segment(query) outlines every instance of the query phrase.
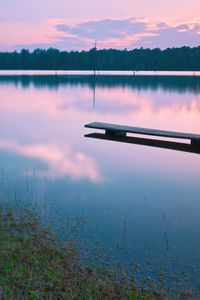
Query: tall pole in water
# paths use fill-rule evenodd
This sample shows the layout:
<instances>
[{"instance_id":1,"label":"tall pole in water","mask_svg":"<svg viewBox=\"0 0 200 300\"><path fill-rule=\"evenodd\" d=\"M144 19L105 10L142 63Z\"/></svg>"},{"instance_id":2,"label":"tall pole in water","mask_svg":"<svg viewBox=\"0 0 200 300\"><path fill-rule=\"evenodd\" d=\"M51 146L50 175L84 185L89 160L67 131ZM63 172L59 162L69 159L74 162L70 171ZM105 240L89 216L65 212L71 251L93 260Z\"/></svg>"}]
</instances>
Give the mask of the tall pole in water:
<instances>
[{"instance_id":1,"label":"tall pole in water","mask_svg":"<svg viewBox=\"0 0 200 300\"><path fill-rule=\"evenodd\" d=\"M96 55L97 47L97 42L95 39L94 52L94 76L96 73L96 57L97 59Z\"/></svg>"},{"instance_id":2,"label":"tall pole in water","mask_svg":"<svg viewBox=\"0 0 200 300\"><path fill-rule=\"evenodd\" d=\"M97 41L95 40L94 55L94 69L93 84L93 109L95 109L96 93L96 57L97 45Z\"/></svg>"}]
</instances>

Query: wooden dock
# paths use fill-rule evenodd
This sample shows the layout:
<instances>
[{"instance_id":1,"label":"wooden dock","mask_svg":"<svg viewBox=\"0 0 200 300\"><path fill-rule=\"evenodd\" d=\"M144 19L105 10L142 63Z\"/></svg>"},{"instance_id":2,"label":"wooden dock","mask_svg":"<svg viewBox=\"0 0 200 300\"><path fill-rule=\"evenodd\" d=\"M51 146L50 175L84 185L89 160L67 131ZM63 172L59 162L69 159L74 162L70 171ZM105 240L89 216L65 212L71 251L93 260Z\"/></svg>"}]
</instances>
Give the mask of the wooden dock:
<instances>
[{"instance_id":1,"label":"wooden dock","mask_svg":"<svg viewBox=\"0 0 200 300\"><path fill-rule=\"evenodd\" d=\"M99 133L93 133L85 135L87 137L91 137L96 138L116 141L130 143L140 144L171 149L179 150L183 151L199 153L200 151L200 134L185 133L153 129L120 125L106 123L94 122L84 126L87 128L105 130L105 134ZM182 143L174 142L163 140L159 140L144 138L140 138L136 135L142 135L158 137L162 137L174 139L178 139L189 140L191 144L187 143ZM127 136L127 134L135 134L132 136Z\"/></svg>"}]
</instances>

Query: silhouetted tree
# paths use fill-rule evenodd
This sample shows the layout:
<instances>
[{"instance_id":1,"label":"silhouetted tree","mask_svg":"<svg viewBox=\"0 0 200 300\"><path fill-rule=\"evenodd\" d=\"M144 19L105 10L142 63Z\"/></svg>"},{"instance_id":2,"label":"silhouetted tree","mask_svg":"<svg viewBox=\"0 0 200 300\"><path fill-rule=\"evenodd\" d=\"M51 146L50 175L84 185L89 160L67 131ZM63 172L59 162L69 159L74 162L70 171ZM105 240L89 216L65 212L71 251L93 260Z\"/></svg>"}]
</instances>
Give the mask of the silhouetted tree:
<instances>
[{"instance_id":1,"label":"silhouetted tree","mask_svg":"<svg viewBox=\"0 0 200 300\"><path fill-rule=\"evenodd\" d=\"M195 71L200 70L200 46L192 48L184 46L180 48L169 48L162 50L158 48L152 49L145 49L143 48L130 50L124 49L125 50L107 49L97 50L96 46L88 51L83 51L79 52L75 51L59 51L58 49L50 48L48 50L40 49L36 49L31 53L26 49L22 49L20 53L16 52L6 52L0 53L0 70L10 69L17 70L15 69L54 70L134 70L190 70Z\"/></svg>"}]
</instances>

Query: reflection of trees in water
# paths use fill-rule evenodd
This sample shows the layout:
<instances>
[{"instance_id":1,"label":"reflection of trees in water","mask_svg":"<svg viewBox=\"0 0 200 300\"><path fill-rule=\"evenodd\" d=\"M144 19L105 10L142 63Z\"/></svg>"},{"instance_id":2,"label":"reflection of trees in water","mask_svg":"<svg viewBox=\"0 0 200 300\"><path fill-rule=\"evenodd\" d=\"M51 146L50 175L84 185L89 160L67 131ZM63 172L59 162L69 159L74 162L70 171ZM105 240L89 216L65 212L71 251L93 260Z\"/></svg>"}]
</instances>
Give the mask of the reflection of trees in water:
<instances>
[{"instance_id":1,"label":"reflection of trees in water","mask_svg":"<svg viewBox=\"0 0 200 300\"><path fill-rule=\"evenodd\" d=\"M20 85L24 88L28 88L32 85L36 88L40 89L47 87L51 89L56 89L62 86L81 86L85 86L89 87L94 90L95 87L100 88L113 88L118 87L123 88L127 87L134 90L138 91L143 90L149 90L156 91L159 89L166 91L176 91L182 93L189 92L193 94L200 94L200 77L196 76L146 76L114 75L116 76L108 75L96 75L94 81L94 75L16 75L4 75L0 77L0 84L9 84Z\"/></svg>"}]
</instances>

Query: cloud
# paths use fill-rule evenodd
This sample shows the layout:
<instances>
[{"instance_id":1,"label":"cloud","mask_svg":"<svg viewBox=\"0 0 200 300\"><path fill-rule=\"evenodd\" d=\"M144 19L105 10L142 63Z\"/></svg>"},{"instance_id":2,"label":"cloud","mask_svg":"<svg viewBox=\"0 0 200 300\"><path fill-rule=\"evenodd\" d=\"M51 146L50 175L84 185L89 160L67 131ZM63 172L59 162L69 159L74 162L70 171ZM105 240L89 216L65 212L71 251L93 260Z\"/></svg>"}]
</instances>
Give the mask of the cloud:
<instances>
[{"instance_id":1,"label":"cloud","mask_svg":"<svg viewBox=\"0 0 200 300\"><path fill-rule=\"evenodd\" d=\"M186 30L187 32L189 29L189 28L188 24L183 24L176 26L176 29L179 31L185 30L184 31ZM168 27L169 29L169 26Z\"/></svg>"},{"instance_id":2,"label":"cloud","mask_svg":"<svg viewBox=\"0 0 200 300\"><path fill-rule=\"evenodd\" d=\"M96 40L94 39L105 40L111 38L122 38L127 36L128 35L144 31L146 26L145 22L143 21L138 21L137 19L131 18L129 19L120 20L108 19L96 21L92 21L80 23L74 26L68 26L64 24L60 24L56 25L57 30L63 32L84 38L89 39L91 39Z\"/></svg>"},{"instance_id":3,"label":"cloud","mask_svg":"<svg viewBox=\"0 0 200 300\"><path fill-rule=\"evenodd\" d=\"M1 139L0 142L0 149L10 151L23 156L41 161L47 164L49 170L41 171L37 175L44 177L49 177L49 176L58 178L68 176L73 179L78 180L83 179L87 179L91 181L100 181L101 177L97 169L95 162L89 157L81 152L75 152L65 146L66 147L62 148L57 145L53 144L44 144L24 145L12 140L5 140Z\"/></svg>"},{"instance_id":4,"label":"cloud","mask_svg":"<svg viewBox=\"0 0 200 300\"><path fill-rule=\"evenodd\" d=\"M0 44L1 49L9 48L18 50L25 48L32 50L38 47L43 48L55 47L61 50L87 50L93 47L96 39L98 48L114 48L121 49L128 48L128 49L144 47L145 48L159 48L164 49L169 47L194 46L199 46L200 42L200 19L191 20L177 24L168 23L161 21L156 21L139 18L113 19L109 19L91 20L79 22L73 24L65 20L51 19L36 25L26 26L23 24L14 26L0 25L0 29L3 33Z\"/></svg>"},{"instance_id":5,"label":"cloud","mask_svg":"<svg viewBox=\"0 0 200 300\"><path fill-rule=\"evenodd\" d=\"M152 48L156 48L158 47L163 49L171 47L176 47L189 46L193 47L198 46L200 45L200 34L198 34L199 26L195 25L194 27L190 27L189 24L184 23L186 24L180 24L177 26L159 26L150 32L154 33L154 36L141 36L141 38L137 41L132 43L132 46L140 47L140 46Z\"/></svg>"},{"instance_id":6,"label":"cloud","mask_svg":"<svg viewBox=\"0 0 200 300\"><path fill-rule=\"evenodd\" d=\"M128 19L119 20L109 19L84 22L74 25L69 25L66 23L60 23L55 25L55 29L63 35L57 40L61 46L63 42L66 44L72 45L72 41L80 47L81 43L85 48L88 44L92 45L97 39L99 48L108 48L112 47L119 48L129 47L127 48L144 47L156 48L158 47L162 49L170 47L180 47L185 45L192 46L198 46L200 43L200 24L197 22L191 22L174 25L161 22L153 22L143 19L130 18Z\"/></svg>"}]
</instances>

